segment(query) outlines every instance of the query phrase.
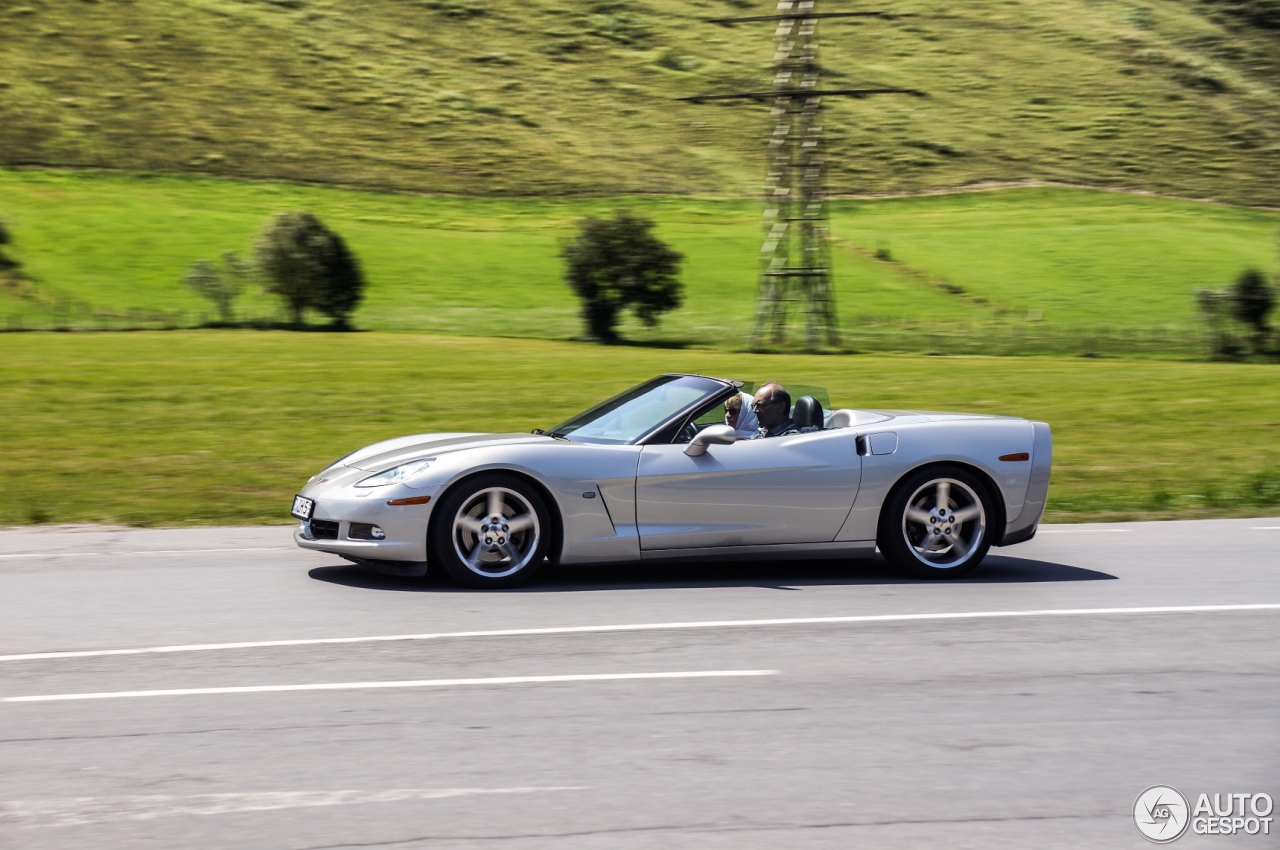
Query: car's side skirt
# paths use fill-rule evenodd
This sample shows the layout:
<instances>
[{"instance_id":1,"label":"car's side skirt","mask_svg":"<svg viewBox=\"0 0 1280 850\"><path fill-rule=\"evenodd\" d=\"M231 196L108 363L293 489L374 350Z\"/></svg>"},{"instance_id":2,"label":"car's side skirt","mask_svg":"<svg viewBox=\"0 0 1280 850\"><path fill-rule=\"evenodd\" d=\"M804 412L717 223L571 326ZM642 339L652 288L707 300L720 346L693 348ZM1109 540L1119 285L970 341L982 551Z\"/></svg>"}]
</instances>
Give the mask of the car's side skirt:
<instances>
[{"instance_id":1,"label":"car's side skirt","mask_svg":"<svg viewBox=\"0 0 1280 850\"><path fill-rule=\"evenodd\" d=\"M763 560L799 556L818 559L837 559L869 556L874 553L876 546L875 540L815 543L800 543L654 550L643 550L640 554L641 560Z\"/></svg>"}]
</instances>

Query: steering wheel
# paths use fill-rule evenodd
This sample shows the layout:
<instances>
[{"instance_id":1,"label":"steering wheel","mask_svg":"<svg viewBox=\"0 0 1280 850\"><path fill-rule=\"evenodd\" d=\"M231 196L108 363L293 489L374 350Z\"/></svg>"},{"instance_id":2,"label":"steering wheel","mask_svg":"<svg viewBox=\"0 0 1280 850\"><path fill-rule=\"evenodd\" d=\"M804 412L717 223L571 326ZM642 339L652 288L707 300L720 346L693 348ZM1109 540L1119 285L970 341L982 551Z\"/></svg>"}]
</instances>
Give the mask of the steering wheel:
<instances>
[{"instance_id":1,"label":"steering wheel","mask_svg":"<svg viewBox=\"0 0 1280 850\"><path fill-rule=\"evenodd\" d=\"M696 425L692 422L687 422L681 429L674 438L673 443L680 444L690 443L698 433Z\"/></svg>"}]
</instances>

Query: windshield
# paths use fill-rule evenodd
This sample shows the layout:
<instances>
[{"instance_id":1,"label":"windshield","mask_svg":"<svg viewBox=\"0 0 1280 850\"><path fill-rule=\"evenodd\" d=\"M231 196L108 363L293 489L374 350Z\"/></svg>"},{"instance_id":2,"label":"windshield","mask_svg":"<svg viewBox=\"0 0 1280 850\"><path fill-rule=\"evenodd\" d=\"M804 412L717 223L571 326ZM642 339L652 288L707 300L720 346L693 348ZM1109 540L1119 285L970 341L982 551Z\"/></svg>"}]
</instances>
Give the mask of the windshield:
<instances>
[{"instance_id":1,"label":"windshield","mask_svg":"<svg viewBox=\"0 0 1280 850\"><path fill-rule=\"evenodd\" d=\"M565 437L584 442L628 444L637 441L678 414L714 397L728 388L726 383L703 377L667 375L652 379L567 420L548 432L555 437Z\"/></svg>"}]
</instances>

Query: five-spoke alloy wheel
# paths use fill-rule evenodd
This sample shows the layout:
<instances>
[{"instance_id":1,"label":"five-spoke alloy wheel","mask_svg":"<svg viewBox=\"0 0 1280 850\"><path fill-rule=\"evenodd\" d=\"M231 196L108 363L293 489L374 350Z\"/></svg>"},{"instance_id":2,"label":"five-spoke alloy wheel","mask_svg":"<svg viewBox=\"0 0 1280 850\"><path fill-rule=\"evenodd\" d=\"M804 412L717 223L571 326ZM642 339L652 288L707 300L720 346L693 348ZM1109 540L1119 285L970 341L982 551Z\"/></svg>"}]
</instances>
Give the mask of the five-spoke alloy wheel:
<instances>
[{"instance_id":1,"label":"five-spoke alloy wheel","mask_svg":"<svg viewBox=\"0 0 1280 850\"><path fill-rule=\"evenodd\" d=\"M898 483L882 510L878 543L883 555L896 566L920 578L957 578L967 574L981 562L991 545L991 523L994 519L992 498L986 485L966 469L950 465L925 468L909 475Z\"/></svg>"},{"instance_id":2,"label":"five-spoke alloy wheel","mask_svg":"<svg viewBox=\"0 0 1280 850\"><path fill-rule=\"evenodd\" d=\"M466 481L449 492L436 510L430 542L433 562L442 565L455 580L471 586L485 588L509 587L526 581L538 568L546 555L551 527L551 520L545 501L531 485L516 476L501 474L485 474Z\"/></svg>"}]
</instances>

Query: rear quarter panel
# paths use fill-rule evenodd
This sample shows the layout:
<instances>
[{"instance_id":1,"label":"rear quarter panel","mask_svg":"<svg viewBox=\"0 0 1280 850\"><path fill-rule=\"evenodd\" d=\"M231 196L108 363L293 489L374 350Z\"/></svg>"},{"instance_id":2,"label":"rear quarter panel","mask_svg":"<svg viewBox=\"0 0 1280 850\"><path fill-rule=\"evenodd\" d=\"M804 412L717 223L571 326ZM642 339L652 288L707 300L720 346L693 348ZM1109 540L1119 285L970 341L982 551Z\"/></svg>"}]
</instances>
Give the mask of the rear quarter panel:
<instances>
[{"instance_id":1,"label":"rear quarter panel","mask_svg":"<svg viewBox=\"0 0 1280 850\"><path fill-rule=\"evenodd\" d=\"M863 459L862 484L848 519L836 539L840 541L873 540L876 536L881 509L894 485L912 470L934 463L957 463L977 469L994 483L1004 504L1006 527L1022 514L1031 477L1032 461L999 461L999 456L1033 451L1034 430L1031 422L1019 419L933 418L912 414L858 429L861 437L883 432L894 432L897 437L897 449L892 454L878 455L868 454Z\"/></svg>"}]
</instances>

